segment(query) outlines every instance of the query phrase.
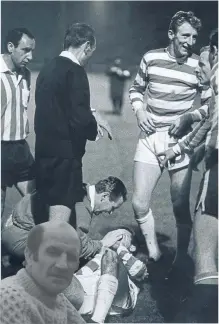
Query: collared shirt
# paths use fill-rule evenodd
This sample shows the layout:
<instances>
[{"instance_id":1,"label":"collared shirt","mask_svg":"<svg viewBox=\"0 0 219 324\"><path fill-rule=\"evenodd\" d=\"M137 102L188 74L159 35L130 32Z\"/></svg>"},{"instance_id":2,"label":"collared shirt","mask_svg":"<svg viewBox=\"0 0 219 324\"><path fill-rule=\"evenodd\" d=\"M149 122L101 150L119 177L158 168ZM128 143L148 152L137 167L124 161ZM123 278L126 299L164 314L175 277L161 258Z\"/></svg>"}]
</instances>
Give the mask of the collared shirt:
<instances>
[{"instance_id":1,"label":"collared shirt","mask_svg":"<svg viewBox=\"0 0 219 324\"><path fill-rule=\"evenodd\" d=\"M207 115L208 109L208 102L211 96L210 91L199 88L199 81L196 76L195 69L198 64L199 57L193 53L184 63L179 64L176 59L170 55L167 49L163 48L161 49L153 50L146 53L142 58L139 69L133 84L129 91L129 95L131 104L137 103L142 104L146 101L146 110L152 119L154 124L157 128L171 125L178 117L191 109L198 91L201 93L201 99L202 111L204 115ZM202 119L201 111L198 115L200 120Z\"/></svg>"},{"instance_id":2,"label":"collared shirt","mask_svg":"<svg viewBox=\"0 0 219 324\"><path fill-rule=\"evenodd\" d=\"M62 51L60 54L60 56L68 58L75 63L79 65L80 65L79 61L78 60L75 56L74 54L69 51L65 50L66 51Z\"/></svg>"},{"instance_id":3,"label":"collared shirt","mask_svg":"<svg viewBox=\"0 0 219 324\"><path fill-rule=\"evenodd\" d=\"M94 210L95 202L95 185L89 185L88 190L89 195L90 199L91 207L92 211Z\"/></svg>"},{"instance_id":4,"label":"collared shirt","mask_svg":"<svg viewBox=\"0 0 219 324\"><path fill-rule=\"evenodd\" d=\"M21 70L19 74L17 74L9 69L3 58L3 55L0 55L0 63L1 85L1 140L8 141L13 141L25 139L29 133L29 125L27 113L27 109L30 93L30 74L29 70L25 68Z\"/></svg>"}]
</instances>

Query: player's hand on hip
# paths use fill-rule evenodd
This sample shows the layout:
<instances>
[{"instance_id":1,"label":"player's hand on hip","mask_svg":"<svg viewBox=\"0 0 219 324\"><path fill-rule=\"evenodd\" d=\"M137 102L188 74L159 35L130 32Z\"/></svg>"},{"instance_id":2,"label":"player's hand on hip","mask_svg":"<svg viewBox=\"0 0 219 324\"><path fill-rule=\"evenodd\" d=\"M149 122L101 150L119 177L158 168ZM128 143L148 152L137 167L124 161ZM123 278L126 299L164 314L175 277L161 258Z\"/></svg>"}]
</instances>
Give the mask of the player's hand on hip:
<instances>
[{"instance_id":1,"label":"player's hand on hip","mask_svg":"<svg viewBox=\"0 0 219 324\"><path fill-rule=\"evenodd\" d=\"M172 137L180 138L186 134L190 129L193 122L192 115L189 113L187 113L175 120L169 128L169 132L168 130L169 135L174 136Z\"/></svg>"},{"instance_id":2,"label":"player's hand on hip","mask_svg":"<svg viewBox=\"0 0 219 324\"><path fill-rule=\"evenodd\" d=\"M139 109L136 113L137 120L139 128L147 134L150 134L156 132L156 129L152 119L147 113L145 110L141 109Z\"/></svg>"},{"instance_id":3,"label":"player's hand on hip","mask_svg":"<svg viewBox=\"0 0 219 324\"><path fill-rule=\"evenodd\" d=\"M166 168L169 160L170 166L173 166L175 162L175 159L176 155L174 151L171 148L167 150L159 153L156 155L159 161L161 167L165 168L165 166Z\"/></svg>"}]
</instances>

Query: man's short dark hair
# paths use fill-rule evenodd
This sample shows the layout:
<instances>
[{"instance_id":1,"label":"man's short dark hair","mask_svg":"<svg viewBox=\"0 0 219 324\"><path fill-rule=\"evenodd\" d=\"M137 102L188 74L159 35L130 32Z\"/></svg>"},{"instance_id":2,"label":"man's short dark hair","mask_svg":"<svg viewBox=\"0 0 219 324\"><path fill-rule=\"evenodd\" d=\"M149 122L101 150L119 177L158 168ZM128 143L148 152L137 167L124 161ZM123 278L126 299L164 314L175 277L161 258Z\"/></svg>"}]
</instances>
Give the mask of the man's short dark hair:
<instances>
[{"instance_id":1,"label":"man's short dark hair","mask_svg":"<svg viewBox=\"0 0 219 324\"><path fill-rule=\"evenodd\" d=\"M36 262L38 259L38 253L41 242L42 244L44 233L44 229L43 225L39 224L39 225L34 226L29 233L27 240L27 244L26 245L30 252L33 253L33 257Z\"/></svg>"},{"instance_id":2,"label":"man's short dark hair","mask_svg":"<svg viewBox=\"0 0 219 324\"><path fill-rule=\"evenodd\" d=\"M213 47L216 46L218 50L218 28L217 28L213 30L210 35L210 41L209 43L210 47L210 51L213 51Z\"/></svg>"},{"instance_id":3,"label":"man's short dark hair","mask_svg":"<svg viewBox=\"0 0 219 324\"><path fill-rule=\"evenodd\" d=\"M202 25L201 24L201 20L195 16L193 12L191 11L186 12L184 11L178 11L172 18L169 26L169 30L172 30L175 34L176 32L178 27L182 25L183 23L188 22L192 27L198 31L200 31Z\"/></svg>"},{"instance_id":4,"label":"man's short dark hair","mask_svg":"<svg viewBox=\"0 0 219 324\"><path fill-rule=\"evenodd\" d=\"M73 48L77 48L79 47L83 44L87 42L89 42L91 46L92 47L93 47L95 43L95 39L94 32L93 28L88 25L84 23L76 23L69 26L66 32L64 40L64 49L68 49L71 45Z\"/></svg>"},{"instance_id":5,"label":"man's short dark hair","mask_svg":"<svg viewBox=\"0 0 219 324\"><path fill-rule=\"evenodd\" d=\"M108 178L101 180L95 184L95 188L97 193L107 192L110 194L109 199L110 201L114 201L118 200L121 196L123 197L123 201L126 201L127 197L127 191L125 186L123 182L119 179L117 177L109 176Z\"/></svg>"},{"instance_id":6,"label":"man's short dark hair","mask_svg":"<svg viewBox=\"0 0 219 324\"><path fill-rule=\"evenodd\" d=\"M15 47L15 49L18 45L21 39L24 34L28 36L30 39L34 39L34 37L33 35L28 29L24 28L14 28L16 29L9 30L7 35L5 39L5 51L8 52L8 50L7 46L9 42L13 43Z\"/></svg>"}]
</instances>

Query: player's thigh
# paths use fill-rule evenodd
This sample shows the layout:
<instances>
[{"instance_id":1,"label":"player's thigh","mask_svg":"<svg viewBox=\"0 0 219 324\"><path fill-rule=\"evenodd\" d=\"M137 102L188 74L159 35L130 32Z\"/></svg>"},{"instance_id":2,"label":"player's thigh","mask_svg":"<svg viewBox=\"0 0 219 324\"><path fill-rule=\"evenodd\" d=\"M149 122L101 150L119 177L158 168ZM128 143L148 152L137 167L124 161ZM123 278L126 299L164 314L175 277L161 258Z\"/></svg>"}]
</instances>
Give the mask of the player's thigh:
<instances>
[{"instance_id":1,"label":"player's thigh","mask_svg":"<svg viewBox=\"0 0 219 324\"><path fill-rule=\"evenodd\" d=\"M190 192L192 175L192 170L190 166L184 168L171 171L169 171L170 179L171 183L170 188L171 198L173 202L178 201L183 201L188 200Z\"/></svg>"},{"instance_id":2,"label":"player's thigh","mask_svg":"<svg viewBox=\"0 0 219 324\"><path fill-rule=\"evenodd\" d=\"M159 166L159 165L152 164L136 161L134 162L133 175L133 202L136 203L142 204L146 203L150 201L151 195L161 175L161 170Z\"/></svg>"}]
</instances>

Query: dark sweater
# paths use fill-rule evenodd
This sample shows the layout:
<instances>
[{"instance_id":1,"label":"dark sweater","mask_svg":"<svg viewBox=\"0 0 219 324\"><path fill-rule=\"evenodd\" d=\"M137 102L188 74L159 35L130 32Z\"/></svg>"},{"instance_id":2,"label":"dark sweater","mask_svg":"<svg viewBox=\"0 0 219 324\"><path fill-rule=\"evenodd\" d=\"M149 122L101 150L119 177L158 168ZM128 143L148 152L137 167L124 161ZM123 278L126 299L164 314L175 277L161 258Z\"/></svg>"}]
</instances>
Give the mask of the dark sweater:
<instances>
[{"instance_id":1,"label":"dark sweater","mask_svg":"<svg viewBox=\"0 0 219 324\"><path fill-rule=\"evenodd\" d=\"M90 109L90 93L88 79L85 71L83 67L73 62L67 58L59 56L50 61L40 72L37 79L35 97L36 107L34 124L36 136L36 144L35 146L36 156L45 157L51 157L72 158L81 159L85 152L86 140L95 140L97 133L97 124Z\"/></svg>"}]
</instances>

